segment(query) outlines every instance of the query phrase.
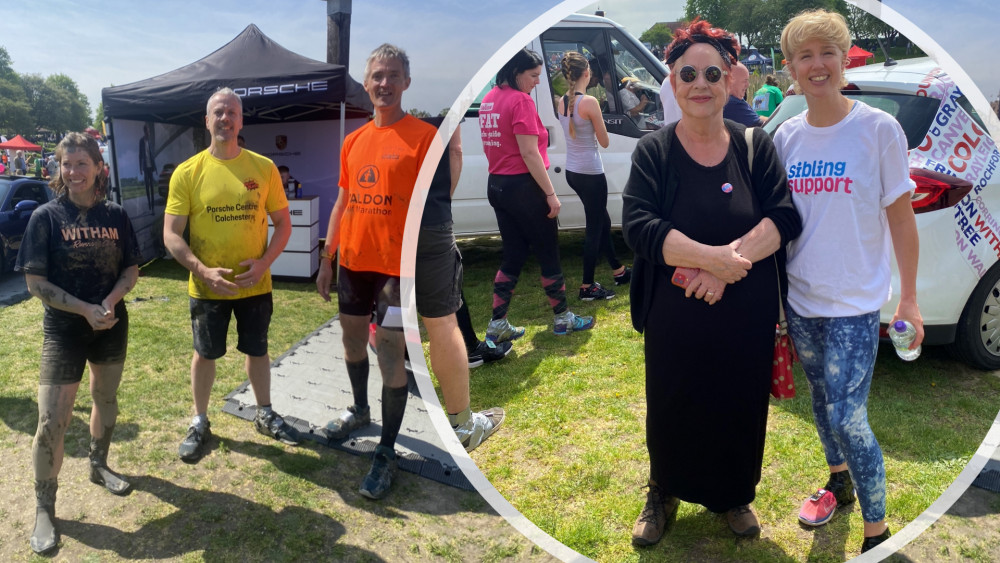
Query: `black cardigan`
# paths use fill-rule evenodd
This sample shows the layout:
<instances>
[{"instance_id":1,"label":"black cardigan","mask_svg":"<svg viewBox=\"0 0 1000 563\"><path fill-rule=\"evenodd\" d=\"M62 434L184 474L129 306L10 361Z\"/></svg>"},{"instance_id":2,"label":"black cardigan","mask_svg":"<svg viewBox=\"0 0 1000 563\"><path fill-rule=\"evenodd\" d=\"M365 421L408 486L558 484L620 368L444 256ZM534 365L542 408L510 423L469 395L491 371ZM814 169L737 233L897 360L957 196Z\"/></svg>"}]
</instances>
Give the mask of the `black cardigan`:
<instances>
[{"instance_id":1,"label":"black cardigan","mask_svg":"<svg viewBox=\"0 0 1000 563\"><path fill-rule=\"evenodd\" d=\"M676 122L640 138L633 155L630 175L623 193L622 227L625 241L635 254L633 278L630 290L632 320L634 328L641 333L645 325L646 313L654 291L657 267L667 267L662 254L663 241L673 226L669 220L678 181L667 158L671 143L675 138ZM760 131L754 131L754 166L751 176L744 126L730 120L723 120L730 133L730 144L747 183L753 187L764 216L775 223L781 238L781 248L778 253L783 290L788 285L784 275L784 246L802 232L801 217L793 205L784 168L779 160L770 136Z\"/></svg>"}]
</instances>

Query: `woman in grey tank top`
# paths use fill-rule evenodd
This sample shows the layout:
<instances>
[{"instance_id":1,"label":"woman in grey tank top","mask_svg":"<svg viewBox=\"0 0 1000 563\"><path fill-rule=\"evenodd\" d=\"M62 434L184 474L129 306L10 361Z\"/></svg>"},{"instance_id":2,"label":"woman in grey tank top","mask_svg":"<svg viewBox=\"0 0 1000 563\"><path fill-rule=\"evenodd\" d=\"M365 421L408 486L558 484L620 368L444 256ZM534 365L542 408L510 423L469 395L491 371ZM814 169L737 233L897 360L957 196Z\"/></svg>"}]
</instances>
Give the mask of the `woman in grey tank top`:
<instances>
[{"instance_id":1,"label":"woman in grey tank top","mask_svg":"<svg viewBox=\"0 0 1000 563\"><path fill-rule=\"evenodd\" d=\"M609 138L597 98L582 93L591 79L590 65L583 55L574 51L568 51L561 60L561 71L568 84L567 94L559 100L558 114L567 142L566 178L569 185L578 195L584 207L586 222L583 277L579 292L580 300L610 299L616 296L614 291L604 287L593 279L598 256L605 256L612 270L615 286L630 282L631 270L619 262L616 256L610 232L611 222L607 209L607 183L597 145L608 148Z\"/></svg>"}]
</instances>

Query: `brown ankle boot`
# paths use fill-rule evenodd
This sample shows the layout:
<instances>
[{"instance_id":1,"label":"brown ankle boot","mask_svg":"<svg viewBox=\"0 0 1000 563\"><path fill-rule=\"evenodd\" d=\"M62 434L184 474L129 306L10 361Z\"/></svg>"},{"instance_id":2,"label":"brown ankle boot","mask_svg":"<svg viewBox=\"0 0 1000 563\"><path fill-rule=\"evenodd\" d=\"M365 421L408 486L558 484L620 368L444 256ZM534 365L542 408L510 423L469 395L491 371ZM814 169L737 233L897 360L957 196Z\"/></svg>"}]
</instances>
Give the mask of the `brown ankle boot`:
<instances>
[{"instance_id":1,"label":"brown ankle boot","mask_svg":"<svg viewBox=\"0 0 1000 563\"><path fill-rule=\"evenodd\" d=\"M660 541L670 520L677 512L679 505L679 499L665 494L659 486L651 482L648 485L647 499L645 506L637 519L633 529L632 540L633 545L639 547L652 545Z\"/></svg>"},{"instance_id":2,"label":"brown ankle boot","mask_svg":"<svg viewBox=\"0 0 1000 563\"><path fill-rule=\"evenodd\" d=\"M130 484L118 474L107 467L108 448L110 444L114 426L105 429L104 436L100 439L91 438L89 459L91 468L90 479L93 483L102 485L110 492L117 495L126 495L130 489Z\"/></svg>"},{"instance_id":3,"label":"brown ankle boot","mask_svg":"<svg viewBox=\"0 0 1000 563\"><path fill-rule=\"evenodd\" d=\"M35 482L36 512L34 527L30 540L30 547L35 553L42 554L49 553L57 547L59 540L59 536L55 526L55 511L54 507L58 485L56 478L55 478Z\"/></svg>"}]
</instances>

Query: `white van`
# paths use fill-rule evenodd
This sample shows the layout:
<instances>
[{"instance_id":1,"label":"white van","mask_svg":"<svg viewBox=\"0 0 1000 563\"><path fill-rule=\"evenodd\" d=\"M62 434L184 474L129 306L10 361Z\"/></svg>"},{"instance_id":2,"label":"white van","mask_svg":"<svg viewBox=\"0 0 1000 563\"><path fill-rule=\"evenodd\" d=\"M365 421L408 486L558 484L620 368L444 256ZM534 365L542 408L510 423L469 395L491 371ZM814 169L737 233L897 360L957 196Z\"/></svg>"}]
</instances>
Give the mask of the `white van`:
<instances>
[{"instance_id":1,"label":"white van","mask_svg":"<svg viewBox=\"0 0 1000 563\"><path fill-rule=\"evenodd\" d=\"M621 223L622 192L629 175L632 152L641 136L662 126L663 113L659 98L659 90L668 73L668 69L635 38L613 21L600 17L575 14L562 20L526 46L542 56L547 64L541 82L532 92L542 122L549 134L548 156L550 161L548 173L563 205L557 220L561 229L581 229L586 226L583 206L565 179L566 141L556 113L556 104L566 87L558 68L564 53L573 49L593 61L595 80L599 83L586 91L599 99L610 138L609 148L600 150L608 183L608 210L615 226ZM482 146L479 123L479 101L493 85L489 84L469 110L461 126L464 156L462 173L452 201L455 235L493 234L498 232L495 216L486 196L488 165ZM638 116L631 116L623 112L619 89L625 77L639 79L638 90L643 91L649 101Z\"/></svg>"}]
</instances>

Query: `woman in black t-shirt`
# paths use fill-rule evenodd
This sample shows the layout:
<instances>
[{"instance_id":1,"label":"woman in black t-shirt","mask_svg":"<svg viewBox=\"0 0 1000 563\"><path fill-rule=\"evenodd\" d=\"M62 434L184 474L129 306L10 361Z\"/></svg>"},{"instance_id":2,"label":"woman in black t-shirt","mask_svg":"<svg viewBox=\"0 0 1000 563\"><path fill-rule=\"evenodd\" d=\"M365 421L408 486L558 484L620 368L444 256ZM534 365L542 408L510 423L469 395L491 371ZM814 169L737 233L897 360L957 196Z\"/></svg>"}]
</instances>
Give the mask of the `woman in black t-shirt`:
<instances>
[{"instance_id":1,"label":"woman in black t-shirt","mask_svg":"<svg viewBox=\"0 0 1000 563\"><path fill-rule=\"evenodd\" d=\"M130 484L107 467L107 455L118 412L116 397L126 355L128 319L123 298L137 283L139 256L132 226L122 207L105 199L107 178L97 142L84 133L70 133L58 144L55 154L61 171L50 184L58 197L37 209L31 217L19 252L16 269L24 272L29 291L44 303L44 334L38 395L39 420L32 450L35 477L36 519L29 545L37 553L50 552L58 543L54 512L58 473L62 464L65 433L71 420L74 402L85 366L89 366L92 401L90 459L90 480L119 495L129 492Z\"/></svg>"}]
</instances>

